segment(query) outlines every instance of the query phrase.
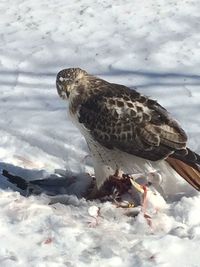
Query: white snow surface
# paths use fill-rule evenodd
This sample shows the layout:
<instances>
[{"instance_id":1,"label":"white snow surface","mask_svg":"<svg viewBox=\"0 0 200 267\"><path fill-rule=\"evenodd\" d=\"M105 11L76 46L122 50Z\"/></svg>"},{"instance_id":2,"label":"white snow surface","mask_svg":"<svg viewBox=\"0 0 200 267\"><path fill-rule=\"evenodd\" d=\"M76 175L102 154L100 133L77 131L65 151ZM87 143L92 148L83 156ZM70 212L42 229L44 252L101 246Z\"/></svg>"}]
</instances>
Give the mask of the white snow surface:
<instances>
[{"instance_id":1,"label":"white snow surface","mask_svg":"<svg viewBox=\"0 0 200 267\"><path fill-rule=\"evenodd\" d=\"M64 68L73 67L80 67L111 82L124 84L130 87L137 86L139 91L157 100L172 113L181 124L188 134L190 147L200 154L200 73L200 1L174 0L117 0L106 1L102 0L47 0L15 0L0 0L1 15L0 26L0 169L4 168L29 180L40 179L47 177L58 169L63 171L67 170L79 175L86 172L93 173L92 164L84 139L68 119L66 112L66 104L58 97L55 86L55 79L57 72ZM130 216L128 209L117 208L110 202L89 201L72 195L66 196L65 205L53 200L47 194L25 197L9 186L0 174L0 266L5 267L70 267L99 266L149 267L153 266L174 267L199 267L200 243L200 194L193 191L189 185L182 186L168 202L167 207L154 214L150 226L141 213L136 217ZM99 210L99 217L96 223L96 216L90 216Z\"/></svg>"}]
</instances>

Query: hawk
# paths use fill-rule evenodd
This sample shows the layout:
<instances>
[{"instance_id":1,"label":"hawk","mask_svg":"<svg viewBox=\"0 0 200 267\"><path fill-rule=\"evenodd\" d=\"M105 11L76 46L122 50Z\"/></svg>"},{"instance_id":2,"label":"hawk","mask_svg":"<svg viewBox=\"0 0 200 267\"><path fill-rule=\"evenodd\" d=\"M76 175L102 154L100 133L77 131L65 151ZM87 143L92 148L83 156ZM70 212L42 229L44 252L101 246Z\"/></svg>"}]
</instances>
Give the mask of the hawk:
<instances>
[{"instance_id":1,"label":"hawk","mask_svg":"<svg viewBox=\"0 0 200 267\"><path fill-rule=\"evenodd\" d=\"M123 85L111 83L89 74L85 71L79 68L71 68L62 70L57 74L56 85L58 93L60 97L69 101L69 113L72 120L78 128L85 138L92 156L94 167L97 186L99 189L109 177L119 172L130 173L144 173L152 170L152 168L159 171L162 177L181 176L196 189L200 191L200 156L187 147L187 135L175 119L173 119L166 109L161 106L158 102L143 95L138 92Z\"/></svg>"}]
</instances>

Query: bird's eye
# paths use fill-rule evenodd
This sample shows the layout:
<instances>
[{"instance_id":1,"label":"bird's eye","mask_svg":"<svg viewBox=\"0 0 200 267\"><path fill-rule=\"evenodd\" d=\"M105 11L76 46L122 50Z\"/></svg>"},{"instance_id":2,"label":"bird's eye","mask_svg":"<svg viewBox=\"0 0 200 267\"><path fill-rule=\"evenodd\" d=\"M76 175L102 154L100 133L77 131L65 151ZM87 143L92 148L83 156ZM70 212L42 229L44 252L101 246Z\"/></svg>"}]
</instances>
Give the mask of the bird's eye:
<instances>
[{"instance_id":1,"label":"bird's eye","mask_svg":"<svg viewBox=\"0 0 200 267\"><path fill-rule=\"evenodd\" d=\"M78 84L80 82L77 80L75 80L75 84Z\"/></svg>"}]
</instances>

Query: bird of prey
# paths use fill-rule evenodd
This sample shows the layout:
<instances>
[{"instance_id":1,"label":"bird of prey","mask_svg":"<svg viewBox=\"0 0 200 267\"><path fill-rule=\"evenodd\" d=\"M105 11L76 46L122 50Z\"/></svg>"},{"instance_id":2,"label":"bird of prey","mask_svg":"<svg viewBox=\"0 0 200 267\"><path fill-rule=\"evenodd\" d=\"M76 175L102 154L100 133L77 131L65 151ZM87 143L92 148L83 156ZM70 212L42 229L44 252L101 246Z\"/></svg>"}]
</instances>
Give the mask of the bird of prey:
<instances>
[{"instance_id":1,"label":"bird of prey","mask_svg":"<svg viewBox=\"0 0 200 267\"><path fill-rule=\"evenodd\" d=\"M171 177L175 176L182 177L197 190L200 190L200 156L187 147L187 135L175 119L173 119L166 109L161 106L158 102L143 95L138 92L123 85L111 83L89 74L85 71L79 68L70 68L62 70L57 74L56 85L58 93L60 97L69 101L69 113L72 120L84 136L90 150L93 161L97 187L100 188L109 177L113 175L119 176L120 173L143 173L153 170L158 170L163 178Z\"/></svg>"}]
</instances>

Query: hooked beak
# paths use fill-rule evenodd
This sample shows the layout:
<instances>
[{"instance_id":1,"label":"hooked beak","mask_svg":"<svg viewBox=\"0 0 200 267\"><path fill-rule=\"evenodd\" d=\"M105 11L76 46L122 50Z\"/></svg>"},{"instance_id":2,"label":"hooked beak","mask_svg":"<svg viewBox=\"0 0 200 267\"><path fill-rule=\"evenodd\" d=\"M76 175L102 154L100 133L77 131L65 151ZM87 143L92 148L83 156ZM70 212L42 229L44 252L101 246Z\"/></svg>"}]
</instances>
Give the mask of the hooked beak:
<instances>
[{"instance_id":1,"label":"hooked beak","mask_svg":"<svg viewBox=\"0 0 200 267\"><path fill-rule=\"evenodd\" d=\"M68 99L70 94L69 91L66 90L63 86L63 85L58 82L56 82L56 85L57 91L60 97L65 100L66 99Z\"/></svg>"},{"instance_id":2,"label":"hooked beak","mask_svg":"<svg viewBox=\"0 0 200 267\"><path fill-rule=\"evenodd\" d=\"M68 91L65 92L67 97L68 99L70 94Z\"/></svg>"}]
</instances>

